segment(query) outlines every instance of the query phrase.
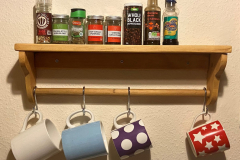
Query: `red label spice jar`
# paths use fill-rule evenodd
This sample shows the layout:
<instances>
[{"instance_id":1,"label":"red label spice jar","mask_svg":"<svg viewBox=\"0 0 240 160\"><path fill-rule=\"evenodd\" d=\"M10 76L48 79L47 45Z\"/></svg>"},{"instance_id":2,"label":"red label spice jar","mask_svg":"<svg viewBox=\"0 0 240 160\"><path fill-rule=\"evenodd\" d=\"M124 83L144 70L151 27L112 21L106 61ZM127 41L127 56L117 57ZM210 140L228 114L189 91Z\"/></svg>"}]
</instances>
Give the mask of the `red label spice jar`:
<instances>
[{"instance_id":1,"label":"red label spice jar","mask_svg":"<svg viewBox=\"0 0 240 160\"><path fill-rule=\"evenodd\" d=\"M117 16L107 16L105 20L105 44L120 45L121 45L121 17Z\"/></svg>"},{"instance_id":2,"label":"red label spice jar","mask_svg":"<svg viewBox=\"0 0 240 160\"><path fill-rule=\"evenodd\" d=\"M91 15L89 16L88 16L87 20L88 20L87 24L88 32L88 44L103 44L103 34L104 36L103 26L104 16L98 15Z\"/></svg>"},{"instance_id":3,"label":"red label spice jar","mask_svg":"<svg viewBox=\"0 0 240 160\"><path fill-rule=\"evenodd\" d=\"M140 3L128 3L124 5L124 41L124 45L142 45L142 4Z\"/></svg>"},{"instance_id":4,"label":"red label spice jar","mask_svg":"<svg viewBox=\"0 0 240 160\"><path fill-rule=\"evenodd\" d=\"M36 43L45 44L51 43L52 39L52 12L52 0L37 0L37 2L35 6L36 8L36 22L37 34Z\"/></svg>"}]
</instances>

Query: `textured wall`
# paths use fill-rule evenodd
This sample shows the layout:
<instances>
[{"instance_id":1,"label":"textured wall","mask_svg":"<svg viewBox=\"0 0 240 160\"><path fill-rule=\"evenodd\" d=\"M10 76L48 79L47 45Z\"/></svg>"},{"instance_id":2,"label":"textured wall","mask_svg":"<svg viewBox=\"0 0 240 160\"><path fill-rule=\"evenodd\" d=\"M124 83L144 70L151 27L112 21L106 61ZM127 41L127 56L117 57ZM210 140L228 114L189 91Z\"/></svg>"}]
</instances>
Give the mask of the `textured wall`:
<instances>
[{"instance_id":1,"label":"textured wall","mask_svg":"<svg viewBox=\"0 0 240 160\"><path fill-rule=\"evenodd\" d=\"M233 53L229 55L227 68L221 79L219 99L215 106L209 106L214 120L220 120L228 134L231 145L231 150L221 153L200 159L210 160L214 159L221 160L240 160L240 155L239 150L240 146L239 121L239 98L240 92L239 75L239 66L240 56L239 52L240 22L239 20L240 10L239 0L220 0L216 1L202 0L185 0L179 2L178 6L180 10L179 39L181 45L199 45L203 44L216 45L233 45ZM33 106L27 100L24 83L23 73L18 63L18 54L13 48L15 43L33 43L33 11L34 1L30 0L13 0L5 1L1 0L0 21L0 42L1 49L0 88L0 160L14 160L10 147L10 141L19 132L26 114L30 111ZM190 128L194 116L201 113L203 98L161 98L146 97L140 98L136 97L131 99L132 105L132 110L136 113L138 118L143 120L153 143L153 149L128 160L193 160L195 159L189 146L186 141L186 133ZM37 83L38 87L82 87L84 84L87 87L106 87L127 88L128 85L134 88L195 88L202 89L205 85L206 73L199 71L128 71L106 70L62 70L52 71L38 70L38 79ZM94 113L97 120L102 120L105 127L107 137L109 141L109 145L110 153L108 157L96 158L93 160L119 160L116 152L110 139L110 132L113 128L112 121L115 115L126 110L127 97L86 97L86 107ZM80 109L82 97L66 96L43 96L38 98L39 104L39 108L43 113L45 118L51 119L56 125L60 131L64 130L66 117L72 112ZM73 0L69 1L63 0L53 1L53 13L69 13L71 8L76 7L81 7L86 8L88 14L121 15L124 3L131 1L123 0L89 0L85 1ZM64 155L62 152L49 160L65 160ZM74 123L86 122L89 118L74 118ZM159 0L160 8L164 8L164 0ZM142 3L146 6L146 0L137 0ZM35 123L36 119L32 119L29 124Z\"/></svg>"}]
</instances>

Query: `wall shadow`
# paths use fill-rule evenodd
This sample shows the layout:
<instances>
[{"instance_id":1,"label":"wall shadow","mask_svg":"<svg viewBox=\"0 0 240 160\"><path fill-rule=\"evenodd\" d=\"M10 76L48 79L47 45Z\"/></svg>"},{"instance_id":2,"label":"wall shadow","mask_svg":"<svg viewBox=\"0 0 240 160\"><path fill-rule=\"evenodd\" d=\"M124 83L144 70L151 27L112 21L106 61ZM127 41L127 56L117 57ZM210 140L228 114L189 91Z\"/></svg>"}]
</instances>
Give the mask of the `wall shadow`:
<instances>
[{"instance_id":1,"label":"wall shadow","mask_svg":"<svg viewBox=\"0 0 240 160\"><path fill-rule=\"evenodd\" d=\"M7 159L5 160L16 160L13 154L12 150L10 150L7 156Z\"/></svg>"},{"instance_id":2,"label":"wall shadow","mask_svg":"<svg viewBox=\"0 0 240 160\"><path fill-rule=\"evenodd\" d=\"M34 104L29 102L27 96L25 84L25 79L24 74L22 70L18 61L17 60L13 67L9 73L7 77L7 83L10 83L11 85L11 91L13 95L21 95L22 97L22 105L25 111L26 110L32 110L32 108L34 105Z\"/></svg>"},{"instance_id":3,"label":"wall shadow","mask_svg":"<svg viewBox=\"0 0 240 160\"><path fill-rule=\"evenodd\" d=\"M221 97L225 96L224 95L224 87L228 86L228 80L225 70L220 79L219 89L219 93L218 96ZM218 100L215 104L211 105L208 106L209 111L215 113L217 109Z\"/></svg>"},{"instance_id":4,"label":"wall shadow","mask_svg":"<svg viewBox=\"0 0 240 160\"><path fill-rule=\"evenodd\" d=\"M185 142L186 148L188 159L189 160L226 160L226 157L224 152L218 153L212 154L214 155L209 155L204 157L200 157L196 158L193 153L188 141L186 137Z\"/></svg>"},{"instance_id":5,"label":"wall shadow","mask_svg":"<svg viewBox=\"0 0 240 160\"><path fill-rule=\"evenodd\" d=\"M157 85L163 86L166 85L197 85L201 84L206 85L207 72L203 70L121 70L115 69L117 70L107 69L48 69L50 70L42 69L37 69L38 77L38 82L42 84L68 84L101 85L116 85L120 84L133 85L148 85L146 86ZM153 83L148 83L151 81Z\"/></svg>"},{"instance_id":6,"label":"wall shadow","mask_svg":"<svg viewBox=\"0 0 240 160\"><path fill-rule=\"evenodd\" d=\"M109 142L109 160L121 160L114 145L112 138L111 138ZM145 151L141 153L128 158L128 160L151 160L151 151L149 150L145 150Z\"/></svg>"}]
</instances>

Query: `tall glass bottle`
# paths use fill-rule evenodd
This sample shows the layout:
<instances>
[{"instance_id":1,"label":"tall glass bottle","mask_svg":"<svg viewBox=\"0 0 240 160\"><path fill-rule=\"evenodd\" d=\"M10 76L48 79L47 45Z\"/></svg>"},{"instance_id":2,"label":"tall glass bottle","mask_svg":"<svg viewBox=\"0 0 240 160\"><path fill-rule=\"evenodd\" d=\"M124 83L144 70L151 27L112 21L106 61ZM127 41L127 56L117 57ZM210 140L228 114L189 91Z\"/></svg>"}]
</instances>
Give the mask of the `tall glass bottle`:
<instances>
[{"instance_id":1,"label":"tall glass bottle","mask_svg":"<svg viewBox=\"0 0 240 160\"><path fill-rule=\"evenodd\" d=\"M166 0L166 9L165 9L163 14L163 18L164 24L163 22L164 30L163 28L164 35L163 40L164 38L163 45L177 45L179 44L178 39L178 19L179 11L176 7L176 0Z\"/></svg>"},{"instance_id":2,"label":"tall glass bottle","mask_svg":"<svg viewBox=\"0 0 240 160\"><path fill-rule=\"evenodd\" d=\"M37 0L36 3L36 16L37 34L36 43L44 44L51 43L52 37L52 0Z\"/></svg>"},{"instance_id":3,"label":"tall glass bottle","mask_svg":"<svg viewBox=\"0 0 240 160\"><path fill-rule=\"evenodd\" d=\"M145 16L144 35L144 45L160 45L160 40L161 24L160 26L161 20L161 9L158 5L158 0L148 0L148 4L146 8L145 9Z\"/></svg>"}]
</instances>

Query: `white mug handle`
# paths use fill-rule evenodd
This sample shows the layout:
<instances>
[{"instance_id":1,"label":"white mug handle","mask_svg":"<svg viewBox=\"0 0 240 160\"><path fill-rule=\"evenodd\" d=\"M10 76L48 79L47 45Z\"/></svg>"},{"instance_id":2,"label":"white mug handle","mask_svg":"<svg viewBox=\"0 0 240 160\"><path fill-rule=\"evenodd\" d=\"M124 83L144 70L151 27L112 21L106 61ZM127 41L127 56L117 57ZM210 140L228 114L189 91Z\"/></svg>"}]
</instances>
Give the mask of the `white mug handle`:
<instances>
[{"instance_id":1,"label":"white mug handle","mask_svg":"<svg viewBox=\"0 0 240 160\"><path fill-rule=\"evenodd\" d=\"M72 117L73 116L78 113L83 112L83 110L78 110L80 111L77 111L68 116L66 120L66 123L69 128L73 128L77 126L72 125L70 122L70 121ZM94 122L95 120L94 116L92 112L88 110L85 110L85 112L89 113L91 117L91 119L88 123Z\"/></svg>"},{"instance_id":2,"label":"white mug handle","mask_svg":"<svg viewBox=\"0 0 240 160\"><path fill-rule=\"evenodd\" d=\"M128 113L132 114L133 116L132 120L129 122L131 123L135 121L136 120L136 116L134 112L130 111L131 112L128 111L126 111L118 115L114 118L114 122L113 122L116 129L118 129L124 126L125 125L118 125L117 123L117 119L121 116Z\"/></svg>"},{"instance_id":3,"label":"white mug handle","mask_svg":"<svg viewBox=\"0 0 240 160\"><path fill-rule=\"evenodd\" d=\"M204 112L198 115L194 119L193 123L192 124L190 131L193 130L194 128L193 129L194 125L198 117L202 115L205 115L206 113ZM209 116L209 120L206 123L210 123L212 121L211 115L209 113L207 114ZM196 127L195 127L196 128Z\"/></svg>"},{"instance_id":4,"label":"white mug handle","mask_svg":"<svg viewBox=\"0 0 240 160\"><path fill-rule=\"evenodd\" d=\"M36 112L32 112L28 114L24 121L23 126L20 132L21 133L25 131L27 127L28 119L29 121L30 116L36 113L39 115L39 120L35 123L37 124L42 122L43 120L43 116L41 112L37 110L34 111Z\"/></svg>"}]
</instances>

